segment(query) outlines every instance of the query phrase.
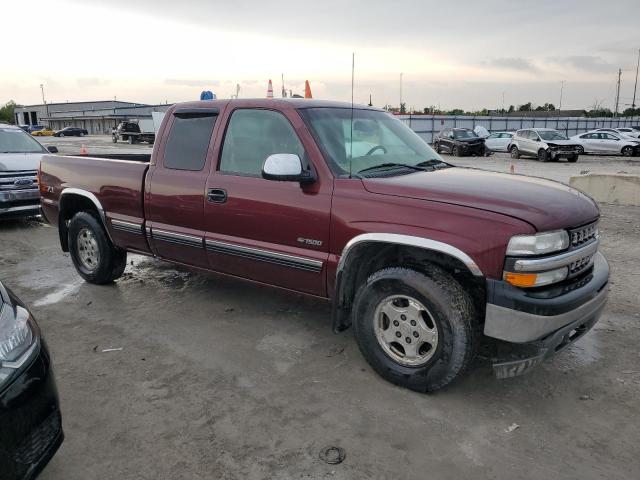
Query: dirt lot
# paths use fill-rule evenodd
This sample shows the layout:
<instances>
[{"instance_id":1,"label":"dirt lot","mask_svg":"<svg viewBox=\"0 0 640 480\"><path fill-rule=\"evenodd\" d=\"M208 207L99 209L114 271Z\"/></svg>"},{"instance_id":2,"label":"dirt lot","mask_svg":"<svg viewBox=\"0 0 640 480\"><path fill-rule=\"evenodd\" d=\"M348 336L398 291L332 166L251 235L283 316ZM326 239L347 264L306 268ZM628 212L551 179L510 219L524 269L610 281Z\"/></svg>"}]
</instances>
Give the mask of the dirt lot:
<instances>
[{"instance_id":1,"label":"dirt lot","mask_svg":"<svg viewBox=\"0 0 640 480\"><path fill-rule=\"evenodd\" d=\"M113 285L100 287L84 283L76 274L68 255L59 251L56 229L35 221L0 223L0 277L32 307L52 351L61 398L66 441L42 475L42 480L335 478L340 479L450 479L473 478L514 479L637 479L640 411L640 274L637 269L640 233L640 208L602 206L602 248L612 267L611 298L601 322L581 341L525 377L499 381L493 378L487 363L479 361L469 375L445 391L427 396L400 389L380 379L362 359L350 331L332 335L328 303L211 274L191 272L148 258L132 255L125 276ZM575 165L516 160L516 170L565 180L571 169L640 170L637 164L620 159L588 157ZM347 457L340 465L328 465L318 458L319 451L328 444L344 447ZM508 171L511 160L500 155L484 159L455 161ZM66 138L50 141L71 150L78 144ZM82 139L93 149L93 139Z\"/></svg>"}]
</instances>

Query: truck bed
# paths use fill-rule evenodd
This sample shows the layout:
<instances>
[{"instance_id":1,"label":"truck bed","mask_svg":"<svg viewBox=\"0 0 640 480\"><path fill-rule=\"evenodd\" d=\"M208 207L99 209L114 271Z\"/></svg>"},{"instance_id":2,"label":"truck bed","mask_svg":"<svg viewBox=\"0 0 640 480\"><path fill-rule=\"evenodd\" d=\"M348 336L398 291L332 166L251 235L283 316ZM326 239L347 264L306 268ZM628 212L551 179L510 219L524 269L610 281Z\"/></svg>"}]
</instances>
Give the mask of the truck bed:
<instances>
[{"instance_id":1,"label":"truck bed","mask_svg":"<svg viewBox=\"0 0 640 480\"><path fill-rule=\"evenodd\" d=\"M144 222L143 196L145 176L149 166L150 154L116 154L114 155L78 156L44 155L40 167L40 179L43 210L48 220L53 224L57 224L60 198L63 194L75 191L87 192L96 198L108 217L124 220Z\"/></svg>"}]
</instances>

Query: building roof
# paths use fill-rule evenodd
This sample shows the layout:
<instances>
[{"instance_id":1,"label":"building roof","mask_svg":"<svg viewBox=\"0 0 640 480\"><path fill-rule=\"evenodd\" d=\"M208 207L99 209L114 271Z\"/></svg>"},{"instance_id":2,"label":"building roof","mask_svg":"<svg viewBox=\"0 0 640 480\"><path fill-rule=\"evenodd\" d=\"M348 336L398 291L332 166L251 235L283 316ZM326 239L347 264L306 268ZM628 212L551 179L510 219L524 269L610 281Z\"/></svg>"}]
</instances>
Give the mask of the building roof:
<instances>
[{"instance_id":1,"label":"building roof","mask_svg":"<svg viewBox=\"0 0 640 480\"><path fill-rule=\"evenodd\" d=\"M130 102L126 101L114 100L98 100L96 101L90 100L86 101L64 102L57 102L47 103L46 105L50 107L60 105L86 104L96 104L113 103L134 105L141 106L145 106L148 104L142 103ZM45 107L44 103L41 104L19 105L18 104L17 108L26 108L41 107Z\"/></svg>"}]
</instances>

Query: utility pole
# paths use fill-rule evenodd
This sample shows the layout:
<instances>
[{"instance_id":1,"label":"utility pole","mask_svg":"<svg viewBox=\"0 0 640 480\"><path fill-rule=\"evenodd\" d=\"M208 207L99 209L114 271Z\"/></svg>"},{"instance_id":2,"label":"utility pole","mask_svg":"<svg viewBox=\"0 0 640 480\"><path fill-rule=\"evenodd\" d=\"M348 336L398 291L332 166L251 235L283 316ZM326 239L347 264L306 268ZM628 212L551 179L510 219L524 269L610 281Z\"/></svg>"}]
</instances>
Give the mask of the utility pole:
<instances>
[{"instance_id":1,"label":"utility pole","mask_svg":"<svg viewBox=\"0 0 640 480\"><path fill-rule=\"evenodd\" d=\"M504 114L505 111L505 91L503 91L502 94L502 108Z\"/></svg>"},{"instance_id":2,"label":"utility pole","mask_svg":"<svg viewBox=\"0 0 640 480\"><path fill-rule=\"evenodd\" d=\"M562 79L561 84L560 96L558 112L558 116L560 116L562 108L563 92L564 85L565 81L563 80Z\"/></svg>"},{"instance_id":3,"label":"utility pole","mask_svg":"<svg viewBox=\"0 0 640 480\"><path fill-rule=\"evenodd\" d=\"M635 104L638 79L638 73L640 66L640 48L638 51L638 59L637 63L636 74L634 90L632 105L632 109L633 107L635 110L636 104Z\"/></svg>"},{"instance_id":4,"label":"utility pole","mask_svg":"<svg viewBox=\"0 0 640 480\"><path fill-rule=\"evenodd\" d=\"M617 117L618 115L619 104L620 96L621 75L621 69L619 69L618 76L617 86L616 91L616 95L615 108L614 117Z\"/></svg>"},{"instance_id":5,"label":"utility pole","mask_svg":"<svg viewBox=\"0 0 640 480\"><path fill-rule=\"evenodd\" d=\"M400 73L400 100L399 109L403 108L402 107L403 99L403 73Z\"/></svg>"},{"instance_id":6,"label":"utility pole","mask_svg":"<svg viewBox=\"0 0 640 480\"><path fill-rule=\"evenodd\" d=\"M45 98L44 90L44 86L45 85L41 84L40 85L42 96L42 100L45 107L45 110L47 118L49 117L48 105L47 104Z\"/></svg>"}]
</instances>

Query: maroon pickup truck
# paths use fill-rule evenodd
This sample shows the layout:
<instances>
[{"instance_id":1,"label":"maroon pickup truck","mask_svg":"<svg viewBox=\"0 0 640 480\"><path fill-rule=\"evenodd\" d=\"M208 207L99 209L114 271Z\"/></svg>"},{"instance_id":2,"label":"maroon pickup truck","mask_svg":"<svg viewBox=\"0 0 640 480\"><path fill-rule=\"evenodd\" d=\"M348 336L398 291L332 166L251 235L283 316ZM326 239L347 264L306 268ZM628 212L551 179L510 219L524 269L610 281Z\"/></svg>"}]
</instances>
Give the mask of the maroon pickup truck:
<instances>
[{"instance_id":1,"label":"maroon pickup truck","mask_svg":"<svg viewBox=\"0 0 640 480\"><path fill-rule=\"evenodd\" d=\"M589 197L563 184L535 178L455 167L443 161L428 145L400 121L378 109L324 100L208 100L175 105L167 112L152 154L84 157L45 155L39 174L43 213L51 224L58 226L62 251L69 251L79 274L90 283L103 284L117 279L124 271L128 251L246 279L330 300L333 306L333 329L337 332L352 326L361 352L376 371L386 379L415 390L430 391L444 387L466 370L484 337L497 347L494 368L498 378L518 375L581 337L596 323L606 303L609 268L598 248L598 207Z\"/></svg>"}]
</instances>

